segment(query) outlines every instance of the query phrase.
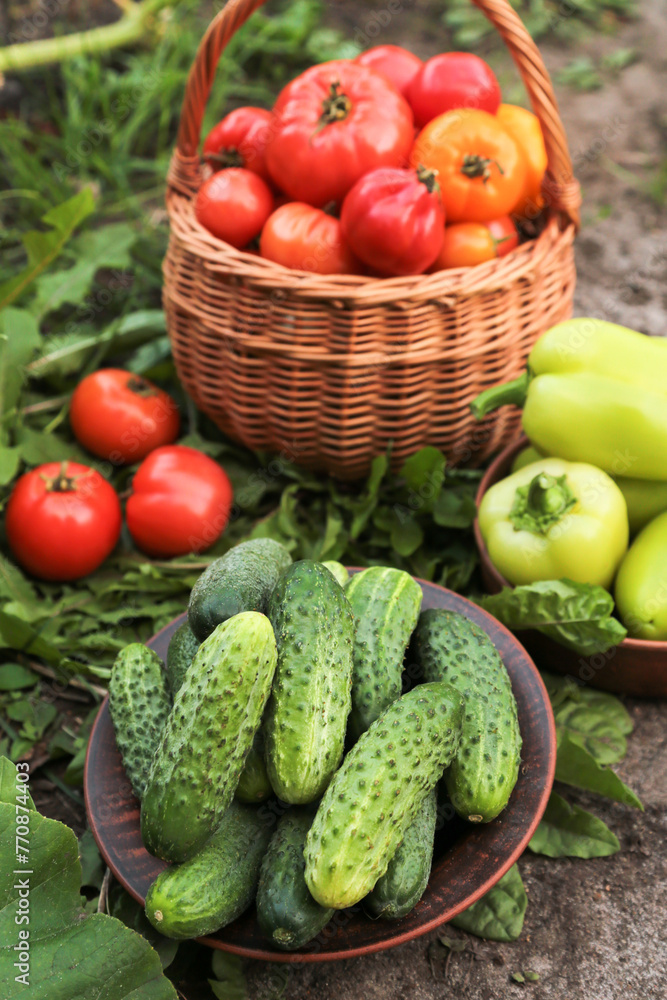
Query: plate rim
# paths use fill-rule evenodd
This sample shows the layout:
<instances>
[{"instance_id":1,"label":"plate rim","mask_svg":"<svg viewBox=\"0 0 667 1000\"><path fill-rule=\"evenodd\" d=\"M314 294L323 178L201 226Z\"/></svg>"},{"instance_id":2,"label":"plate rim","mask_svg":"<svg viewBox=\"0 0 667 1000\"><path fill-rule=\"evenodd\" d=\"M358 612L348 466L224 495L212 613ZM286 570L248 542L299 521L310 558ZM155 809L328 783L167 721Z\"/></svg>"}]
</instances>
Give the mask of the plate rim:
<instances>
[{"instance_id":1,"label":"plate rim","mask_svg":"<svg viewBox=\"0 0 667 1000\"><path fill-rule=\"evenodd\" d=\"M300 951L288 952L244 946L209 936L198 937L194 940L209 947L250 959L283 963L311 963L351 959L387 950L423 936L443 925L476 902L498 882L523 854L545 811L554 782L557 744L554 716L546 687L540 673L531 656L510 630L481 607L462 595L438 584L413 575L414 580L422 586L434 587L473 606L478 613L493 622L493 627L506 635L515 644L519 646L533 675L545 706L548 725L546 765L546 779L533 817L525 832L509 856L483 884L465 898L464 902L448 909L417 926L399 933L389 933L387 938L343 951ZM94 744L98 728L102 723L109 698L108 693L101 703L92 726L87 748L84 770L84 797L86 813L91 831L105 863L119 883L143 907L145 900L112 865L104 850L98 827L97 818L91 807L90 768L91 748ZM173 619L147 640L146 645L160 638L179 618L183 618L185 612ZM352 574L365 567L346 567ZM389 932L392 925L387 922Z\"/></svg>"}]
</instances>

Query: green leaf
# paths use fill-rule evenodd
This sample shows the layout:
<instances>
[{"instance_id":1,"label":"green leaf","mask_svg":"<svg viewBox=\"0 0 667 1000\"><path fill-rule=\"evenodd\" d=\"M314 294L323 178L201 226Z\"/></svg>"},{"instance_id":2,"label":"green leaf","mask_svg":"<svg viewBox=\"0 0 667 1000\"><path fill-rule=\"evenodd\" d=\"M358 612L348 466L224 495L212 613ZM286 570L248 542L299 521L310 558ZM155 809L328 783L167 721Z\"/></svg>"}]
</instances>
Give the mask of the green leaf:
<instances>
[{"instance_id":1,"label":"green leaf","mask_svg":"<svg viewBox=\"0 0 667 1000\"><path fill-rule=\"evenodd\" d=\"M391 533L391 543L394 549L401 555L406 557L411 555L419 548L423 541L424 537L423 531L419 524L413 517L409 516L396 521Z\"/></svg>"},{"instance_id":2,"label":"green leaf","mask_svg":"<svg viewBox=\"0 0 667 1000\"><path fill-rule=\"evenodd\" d=\"M175 958L179 945L177 941L169 939L160 934L152 925L147 918L143 907L139 904L117 883L113 883L109 893L109 909L110 915L122 921L125 925L144 937L159 955L163 970L168 968Z\"/></svg>"},{"instance_id":3,"label":"green leaf","mask_svg":"<svg viewBox=\"0 0 667 1000\"><path fill-rule=\"evenodd\" d=\"M11 691L24 689L34 687L39 679L38 675L26 667L18 663L7 662L0 665L0 691Z\"/></svg>"},{"instance_id":4,"label":"green leaf","mask_svg":"<svg viewBox=\"0 0 667 1000\"><path fill-rule=\"evenodd\" d=\"M37 809L29 791L29 784L17 778L19 771L14 763L4 756L0 756L0 802L12 806L18 805L31 810Z\"/></svg>"},{"instance_id":5,"label":"green leaf","mask_svg":"<svg viewBox=\"0 0 667 1000\"><path fill-rule=\"evenodd\" d=\"M212 967L215 980L209 978L209 983L216 998L220 1000L248 1000L248 991L241 959L234 955L220 951L215 951L212 960Z\"/></svg>"},{"instance_id":6,"label":"green leaf","mask_svg":"<svg viewBox=\"0 0 667 1000\"><path fill-rule=\"evenodd\" d=\"M38 431L23 426L17 436L17 440L23 460L30 466L35 466L51 462L59 462L70 460L85 464L91 465L91 458L82 451L77 444L66 440L56 435Z\"/></svg>"},{"instance_id":7,"label":"green leaf","mask_svg":"<svg viewBox=\"0 0 667 1000\"><path fill-rule=\"evenodd\" d=\"M627 741L625 735L615 724L613 718L608 717L603 706L597 711L585 703L574 701L568 701L555 710L555 720L558 728L567 730L571 738L591 753L600 764L607 765L617 763L625 757L627 750Z\"/></svg>"},{"instance_id":8,"label":"green leaf","mask_svg":"<svg viewBox=\"0 0 667 1000\"><path fill-rule=\"evenodd\" d=\"M0 446L0 485L4 486L11 482L17 474L21 459L20 448Z\"/></svg>"},{"instance_id":9,"label":"green leaf","mask_svg":"<svg viewBox=\"0 0 667 1000\"><path fill-rule=\"evenodd\" d=\"M0 415L8 415L17 406L25 380L25 367L41 344L41 340L35 319L26 310L7 308L0 312ZM5 457L5 466L11 465L11 457ZM3 427L3 440L6 440L6 431Z\"/></svg>"},{"instance_id":10,"label":"green leaf","mask_svg":"<svg viewBox=\"0 0 667 1000\"><path fill-rule=\"evenodd\" d=\"M42 222L49 227L46 231L32 230L24 234L23 241L28 257L28 264L23 271L0 286L0 309L4 308L22 294L30 284L60 253L76 228L94 209L94 198L90 188L84 188L66 202L48 211L42 218Z\"/></svg>"},{"instance_id":11,"label":"green leaf","mask_svg":"<svg viewBox=\"0 0 667 1000\"><path fill-rule=\"evenodd\" d=\"M527 895L516 863L483 897L449 922L454 926L485 939L505 942L516 940L521 933L527 906Z\"/></svg>"},{"instance_id":12,"label":"green leaf","mask_svg":"<svg viewBox=\"0 0 667 1000\"><path fill-rule=\"evenodd\" d=\"M441 491L434 504L433 511L433 519L438 526L455 529L468 529L472 524L476 515L476 506L474 498L469 492L455 488L446 488Z\"/></svg>"},{"instance_id":13,"label":"green leaf","mask_svg":"<svg viewBox=\"0 0 667 1000\"><path fill-rule=\"evenodd\" d=\"M588 858L608 856L618 852L621 848L618 839L602 820L576 805L572 806L553 790L543 817L528 845L532 852L552 857L571 857Z\"/></svg>"},{"instance_id":14,"label":"green leaf","mask_svg":"<svg viewBox=\"0 0 667 1000\"><path fill-rule=\"evenodd\" d=\"M643 806L636 794L609 768L601 766L590 752L573 739L566 730L561 730L559 734L555 779L565 783L589 791L595 792L608 798L642 810Z\"/></svg>"},{"instance_id":15,"label":"green leaf","mask_svg":"<svg viewBox=\"0 0 667 1000\"><path fill-rule=\"evenodd\" d=\"M177 1000L176 990L163 975L158 956L144 940L115 919L102 914L86 915L81 904L81 869L76 838L67 826L36 813L31 816L29 827L29 874L29 927L29 990L14 978L22 971L14 968L21 926L14 923L19 906L19 877L13 870L22 868L16 857L16 817L13 805L0 804L0 974L0 981L5 984L4 1000L31 996L53 1000L90 1000L92 983L97 996L110 1000Z\"/></svg>"},{"instance_id":16,"label":"green leaf","mask_svg":"<svg viewBox=\"0 0 667 1000\"><path fill-rule=\"evenodd\" d=\"M81 886L93 887L99 890L101 886L104 875L105 866L102 860L91 830L87 828L78 840L79 859L81 863L82 873Z\"/></svg>"},{"instance_id":17,"label":"green leaf","mask_svg":"<svg viewBox=\"0 0 667 1000\"><path fill-rule=\"evenodd\" d=\"M398 475L405 480L408 487L420 496L423 501L433 500L439 493L445 478L446 458L436 447L427 446L416 453L406 460Z\"/></svg>"},{"instance_id":18,"label":"green leaf","mask_svg":"<svg viewBox=\"0 0 667 1000\"><path fill-rule=\"evenodd\" d=\"M37 632L31 625L15 615L0 611L0 646L23 652L58 668L65 674L71 673L106 678L110 677L110 669L99 667L92 663L84 663L76 662L63 655L56 646Z\"/></svg>"},{"instance_id":19,"label":"green leaf","mask_svg":"<svg viewBox=\"0 0 667 1000\"><path fill-rule=\"evenodd\" d=\"M36 296L31 305L31 311L40 318L66 303L82 303L90 291L96 274L101 268L126 269L131 264L130 250L137 238L135 230L126 223L115 223L84 233L73 242L71 248L76 260L72 267L42 275L36 282ZM116 275L115 295L126 295L126 288ZM114 294L114 285L109 290Z\"/></svg>"},{"instance_id":20,"label":"green leaf","mask_svg":"<svg viewBox=\"0 0 667 1000\"><path fill-rule=\"evenodd\" d=\"M612 596L601 587L562 579L538 582L511 588L506 586L499 594L486 596L480 599L480 605L513 631L535 628L554 639L562 645L585 656L605 652L626 638L627 631L613 615L614 605Z\"/></svg>"}]
</instances>

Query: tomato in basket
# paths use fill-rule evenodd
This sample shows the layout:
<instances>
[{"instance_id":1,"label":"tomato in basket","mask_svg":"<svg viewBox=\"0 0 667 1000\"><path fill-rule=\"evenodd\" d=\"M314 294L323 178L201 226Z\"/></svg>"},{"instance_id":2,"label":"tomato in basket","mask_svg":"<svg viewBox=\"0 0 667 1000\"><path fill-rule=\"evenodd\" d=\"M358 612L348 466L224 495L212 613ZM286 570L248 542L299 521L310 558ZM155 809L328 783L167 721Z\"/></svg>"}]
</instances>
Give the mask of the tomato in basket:
<instances>
[{"instance_id":1,"label":"tomato in basket","mask_svg":"<svg viewBox=\"0 0 667 1000\"><path fill-rule=\"evenodd\" d=\"M519 239L515 224L509 216L504 216L487 223L457 223L445 228L442 248L430 270L434 271L457 267L468 267L493 259L503 257L518 245Z\"/></svg>"},{"instance_id":2,"label":"tomato in basket","mask_svg":"<svg viewBox=\"0 0 667 1000\"><path fill-rule=\"evenodd\" d=\"M358 274L363 272L363 265L353 254L343 237L339 220L313 206L298 202L290 202L276 209L266 222L260 238L260 252L262 256L290 268L324 274Z\"/></svg>"},{"instance_id":3,"label":"tomato in basket","mask_svg":"<svg viewBox=\"0 0 667 1000\"><path fill-rule=\"evenodd\" d=\"M479 109L495 115L501 100L501 90L495 75L489 65L479 57L471 53L449 52L437 55L427 61L411 81L406 95L414 114L416 124L421 127L437 116L456 108Z\"/></svg>"},{"instance_id":4,"label":"tomato in basket","mask_svg":"<svg viewBox=\"0 0 667 1000\"><path fill-rule=\"evenodd\" d=\"M195 214L198 221L216 237L240 249L252 241L260 232L266 220L273 210L274 204L273 194L266 183L255 173L243 168L230 168L218 172L204 182L197 194L195 202Z\"/></svg>"},{"instance_id":5,"label":"tomato in basket","mask_svg":"<svg viewBox=\"0 0 667 1000\"><path fill-rule=\"evenodd\" d=\"M209 133L203 145L203 158L215 171L233 167L242 167L255 173L269 183L270 178L266 167L264 153L269 136L272 120L271 112L266 109L248 106L235 109L223 118Z\"/></svg>"},{"instance_id":6,"label":"tomato in basket","mask_svg":"<svg viewBox=\"0 0 667 1000\"><path fill-rule=\"evenodd\" d=\"M420 58L408 50L399 46L388 44L374 47L363 52L355 58L355 62L372 69L388 78L395 88L405 96L410 83L424 64Z\"/></svg>"}]
</instances>

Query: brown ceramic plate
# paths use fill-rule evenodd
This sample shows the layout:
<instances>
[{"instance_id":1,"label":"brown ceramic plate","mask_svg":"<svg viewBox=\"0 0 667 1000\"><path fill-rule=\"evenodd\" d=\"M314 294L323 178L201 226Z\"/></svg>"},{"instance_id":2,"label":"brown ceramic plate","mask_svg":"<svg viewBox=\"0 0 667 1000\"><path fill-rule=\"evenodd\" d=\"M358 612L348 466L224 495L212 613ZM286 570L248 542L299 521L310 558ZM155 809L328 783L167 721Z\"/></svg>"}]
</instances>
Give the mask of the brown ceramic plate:
<instances>
[{"instance_id":1,"label":"brown ceramic plate","mask_svg":"<svg viewBox=\"0 0 667 1000\"><path fill-rule=\"evenodd\" d=\"M599 689L641 697L667 697L667 642L632 639L626 639L605 653L586 657L569 650L537 631L525 630L518 634L541 668L570 676L578 683L584 683ZM514 459L530 443L526 437L522 437L502 451L488 468L480 484L476 499L478 506L486 490L510 473ZM497 570L492 563L480 532L477 519L474 528L476 542L480 553L482 578L487 592L494 594L510 584Z\"/></svg>"},{"instance_id":2,"label":"brown ceramic plate","mask_svg":"<svg viewBox=\"0 0 667 1000\"><path fill-rule=\"evenodd\" d=\"M454 817L439 830L431 878L424 897L410 914L398 922L372 921L361 912L361 905L338 913L313 944L291 953L276 951L259 933L253 909L214 935L201 939L204 944L254 959L285 962L312 962L348 958L386 949L427 933L455 916L490 889L523 852L544 811L553 781L556 753L555 728L548 696L537 669L517 639L491 616L463 598L439 586L420 581L424 596L423 607L449 608L468 616L486 630L498 649L510 675L517 705L523 743L521 773L507 808L494 822L476 827ZM106 700L101 707L92 730L86 761L84 792L89 822L102 856L116 878L142 905L149 885L167 865L147 853L140 838L139 807L123 769ZM147 643L164 659L170 638L186 616L182 615Z\"/></svg>"}]
</instances>

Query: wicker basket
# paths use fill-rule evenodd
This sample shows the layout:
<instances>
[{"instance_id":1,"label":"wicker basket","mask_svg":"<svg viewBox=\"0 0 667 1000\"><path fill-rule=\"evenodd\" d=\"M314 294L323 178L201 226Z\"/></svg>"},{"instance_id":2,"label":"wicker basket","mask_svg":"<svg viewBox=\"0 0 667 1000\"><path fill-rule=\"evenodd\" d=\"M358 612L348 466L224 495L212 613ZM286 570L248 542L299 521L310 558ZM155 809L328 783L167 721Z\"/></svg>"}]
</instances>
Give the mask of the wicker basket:
<instances>
[{"instance_id":1,"label":"wicker basket","mask_svg":"<svg viewBox=\"0 0 667 1000\"><path fill-rule=\"evenodd\" d=\"M230 0L212 22L200 46L188 80L177 143L169 172L167 201L171 232L165 264L164 304L177 372L196 405L213 419L226 434L252 448L273 451L292 461L350 480L365 475L373 458L391 443L394 466L427 443L442 449L451 463L479 464L516 434L519 415L504 408L478 426L469 412L469 401L485 387L519 376L533 342L546 328L570 315L575 281L573 241L578 224L580 196L550 80L538 50L508 0L472 0L497 28L518 66L543 129L549 162L543 190L548 207L546 223L540 235L500 259L466 269L390 279L313 274L289 269L231 247L208 233L194 218L193 199L203 178L198 152L203 114L219 58L230 38L264 0Z\"/></svg>"}]
</instances>

